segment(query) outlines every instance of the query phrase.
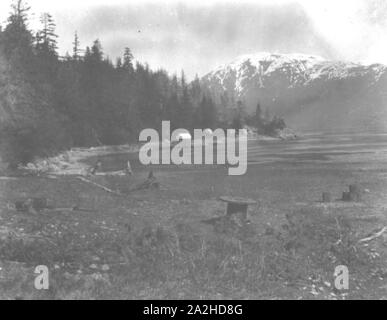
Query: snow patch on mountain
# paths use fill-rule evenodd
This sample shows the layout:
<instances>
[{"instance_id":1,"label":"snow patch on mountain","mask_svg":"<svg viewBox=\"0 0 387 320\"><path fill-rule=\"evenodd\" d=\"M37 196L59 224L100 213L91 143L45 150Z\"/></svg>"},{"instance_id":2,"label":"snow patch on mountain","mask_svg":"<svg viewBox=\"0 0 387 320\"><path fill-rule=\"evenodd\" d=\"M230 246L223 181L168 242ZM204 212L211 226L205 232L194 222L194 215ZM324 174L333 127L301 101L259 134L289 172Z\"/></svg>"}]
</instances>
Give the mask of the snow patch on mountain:
<instances>
[{"instance_id":1,"label":"snow patch on mountain","mask_svg":"<svg viewBox=\"0 0 387 320\"><path fill-rule=\"evenodd\" d=\"M320 65L326 61L325 59L319 56L294 53L292 54L274 54L266 52L259 52L261 53L240 56L230 63L222 65L206 76L205 78L214 78L220 83L224 90L227 90L227 83L231 79L235 79L235 86L234 88L237 93L242 94L247 81L254 77L259 83L262 89L265 85L265 78L279 72L287 75L290 81L295 84L307 80L308 71L316 65Z\"/></svg>"},{"instance_id":2,"label":"snow patch on mountain","mask_svg":"<svg viewBox=\"0 0 387 320\"><path fill-rule=\"evenodd\" d=\"M278 77L288 82L288 87L290 88L309 84L314 81L321 79L325 81L353 78L372 72L376 82L386 73L387 67L382 65L374 65L366 66L350 62L332 61L327 60L320 56L295 53L289 54L274 54L266 52L262 52L254 54L240 56L230 63L222 65L204 77L204 80L208 82L210 86L214 86L214 79L217 86L221 86L224 91L230 90L230 85L233 84L233 89L236 94L241 96L252 81L257 82L260 88L265 88L266 81Z\"/></svg>"},{"instance_id":3,"label":"snow patch on mountain","mask_svg":"<svg viewBox=\"0 0 387 320\"><path fill-rule=\"evenodd\" d=\"M387 84L387 66L379 64L366 65L344 61L332 61L319 56L302 54L281 54L262 52L260 53L240 56L234 60L217 68L202 78L203 84L210 90L220 106L219 112L226 114L235 107L236 101L240 101L245 105L247 113L254 114L258 100L262 106L273 114L279 115L298 126L303 125L309 129L319 128L323 130L341 128L358 128L387 130Z\"/></svg>"}]
</instances>

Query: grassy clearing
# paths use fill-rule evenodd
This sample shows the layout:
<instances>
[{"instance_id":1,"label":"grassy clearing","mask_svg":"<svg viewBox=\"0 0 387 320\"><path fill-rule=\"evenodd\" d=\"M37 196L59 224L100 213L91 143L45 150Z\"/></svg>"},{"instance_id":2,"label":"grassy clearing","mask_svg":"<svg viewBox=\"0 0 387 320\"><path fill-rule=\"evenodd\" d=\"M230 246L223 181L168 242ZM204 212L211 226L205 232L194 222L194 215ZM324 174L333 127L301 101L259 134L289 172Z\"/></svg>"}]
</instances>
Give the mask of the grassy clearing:
<instances>
[{"instance_id":1,"label":"grassy clearing","mask_svg":"<svg viewBox=\"0 0 387 320\"><path fill-rule=\"evenodd\" d=\"M157 167L155 172L162 185L162 190L143 191L131 194L127 197L118 197L83 183L71 176L54 179L32 177L0 182L1 211L0 220L0 298L7 299L153 299L361 299L386 297L386 239L381 237L364 246L356 243L370 232L386 224L383 193L387 186L380 174L386 168L364 171L341 165L318 165L280 164L250 166L248 175L241 177L228 177L225 167ZM203 224L200 220L223 215L224 206L216 200L219 195L241 195L255 199L259 204L249 210L251 224L244 226L235 221L213 226ZM341 191L354 181L362 182L372 192L362 205L323 206L317 203L322 191L328 190L339 196ZM48 210L41 213L18 214L7 207L7 203L26 197L46 196L55 207L62 208L77 206L91 211ZM96 182L123 193L146 178L147 171L138 167L133 178L101 176L94 178ZM348 265L350 272L350 291L338 293L333 284L333 269L340 264ZM51 274L50 291L40 292L33 288L34 268L43 264L49 266Z\"/></svg>"}]
</instances>

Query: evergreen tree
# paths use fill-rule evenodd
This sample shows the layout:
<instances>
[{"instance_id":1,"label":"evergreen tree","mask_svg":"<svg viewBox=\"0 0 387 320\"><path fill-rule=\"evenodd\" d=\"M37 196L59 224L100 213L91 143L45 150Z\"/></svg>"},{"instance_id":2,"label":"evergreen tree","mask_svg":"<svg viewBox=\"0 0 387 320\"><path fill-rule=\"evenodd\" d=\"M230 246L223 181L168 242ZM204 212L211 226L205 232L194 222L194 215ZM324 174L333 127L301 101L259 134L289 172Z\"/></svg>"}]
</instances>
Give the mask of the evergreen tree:
<instances>
[{"instance_id":1,"label":"evergreen tree","mask_svg":"<svg viewBox=\"0 0 387 320\"><path fill-rule=\"evenodd\" d=\"M242 129L243 127L242 116L240 112L237 112L233 119L232 124L232 128L236 130Z\"/></svg>"},{"instance_id":2,"label":"evergreen tree","mask_svg":"<svg viewBox=\"0 0 387 320\"><path fill-rule=\"evenodd\" d=\"M123 66L121 57L118 57L116 60L116 67L118 70L122 69L122 65Z\"/></svg>"},{"instance_id":3,"label":"evergreen tree","mask_svg":"<svg viewBox=\"0 0 387 320\"><path fill-rule=\"evenodd\" d=\"M33 37L31 32L28 28L28 12L31 10L24 0L14 0L11 6L12 11L7 21L7 24L3 32L2 37L3 49L6 56L16 63L15 67L21 66L26 67L27 63L31 63Z\"/></svg>"},{"instance_id":4,"label":"evergreen tree","mask_svg":"<svg viewBox=\"0 0 387 320\"><path fill-rule=\"evenodd\" d=\"M255 125L258 133L262 133L263 127L264 126L262 114L262 110L259 102L257 105L255 117Z\"/></svg>"},{"instance_id":5,"label":"evergreen tree","mask_svg":"<svg viewBox=\"0 0 387 320\"><path fill-rule=\"evenodd\" d=\"M234 111L232 122L232 128L236 130L241 129L243 128L244 124L245 113L245 109L244 105L242 101L238 100L237 103L237 107Z\"/></svg>"},{"instance_id":6,"label":"evergreen tree","mask_svg":"<svg viewBox=\"0 0 387 320\"><path fill-rule=\"evenodd\" d=\"M133 70L133 58L134 58L132 53L131 52L130 48L126 47L124 51L123 62L123 63L122 67L126 70L130 72L134 71Z\"/></svg>"},{"instance_id":7,"label":"evergreen tree","mask_svg":"<svg viewBox=\"0 0 387 320\"><path fill-rule=\"evenodd\" d=\"M9 163L13 165L30 161L36 156L46 156L68 146L67 134L64 130L64 118L55 111L54 89L55 83L41 67L42 60L33 44L33 38L28 26L28 14L29 8L23 0L17 0L12 5L12 10L5 29L1 37L0 47L5 49L0 52L9 68L4 75L7 85L2 88L0 99L2 105L9 115L10 119L1 125L0 131L3 151L7 156Z\"/></svg>"},{"instance_id":8,"label":"evergreen tree","mask_svg":"<svg viewBox=\"0 0 387 320\"><path fill-rule=\"evenodd\" d=\"M37 33L35 41L36 60L36 67L39 68L41 77L40 81L43 83L48 82L51 86L56 78L56 74L58 65L57 42L57 36L55 32L56 26L52 17L49 13L43 13L41 17L40 21L42 25L42 29Z\"/></svg>"},{"instance_id":9,"label":"evergreen tree","mask_svg":"<svg viewBox=\"0 0 387 320\"><path fill-rule=\"evenodd\" d=\"M267 122L271 121L271 116L269 108L266 108L264 114L264 120Z\"/></svg>"},{"instance_id":10,"label":"evergreen tree","mask_svg":"<svg viewBox=\"0 0 387 320\"><path fill-rule=\"evenodd\" d=\"M89 58L90 60L91 55L91 51L89 46L87 46L85 50L85 53L84 58L86 62Z\"/></svg>"},{"instance_id":11,"label":"evergreen tree","mask_svg":"<svg viewBox=\"0 0 387 320\"><path fill-rule=\"evenodd\" d=\"M103 52L101 43L99 39L97 39L93 42L93 46L91 47L91 51L90 58L92 62L97 63L98 63L102 62L103 58Z\"/></svg>"},{"instance_id":12,"label":"evergreen tree","mask_svg":"<svg viewBox=\"0 0 387 320\"><path fill-rule=\"evenodd\" d=\"M45 13L41 15L40 21L42 25L42 31L38 32L36 42L37 40L37 49L40 54L47 57L53 55L57 55L57 36L55 32L56 25L52 17L49 13Z\"/></svg>"},{"instance_id":13,"label":"evergreen tree","mask_svg":"<svg viewBox=\"0 0 387 320\"><path fill-rule=\"evenodd\" d=\"M200 113L198 127L202 129L206 129L209 128L213 129L215 127L216 123L216 107L211 98L204 95L200 104L199 110L198 110Z\"/></svg>"},{"instance_id":14,"label":"evergreen tree","mask_svg":"<svg viewBox=\"0 0 387 320\"><path fill-rule=\"evenodd\" d=\"M180 125L180 127L185 129L190 130L194 129L192 115L193 117L193 109L192 100L189 94L189 92L185 77L184 71L182 71L181 74L181 89L182 93L180 107L181 105L181 109L179 110L179 114L178 121Z\"/></svg>"},{"instance_id":15,"label":"evergreen tree","mask_svg":"<svg viewBox=\"0 0 387 320\"><path fill-rule=\"evenodd\" d=\"M80 57L80 43L77 31L76 31L74 35L73 48L73 54L72 58L77 61Z\"/></svg>"}]
</instances>

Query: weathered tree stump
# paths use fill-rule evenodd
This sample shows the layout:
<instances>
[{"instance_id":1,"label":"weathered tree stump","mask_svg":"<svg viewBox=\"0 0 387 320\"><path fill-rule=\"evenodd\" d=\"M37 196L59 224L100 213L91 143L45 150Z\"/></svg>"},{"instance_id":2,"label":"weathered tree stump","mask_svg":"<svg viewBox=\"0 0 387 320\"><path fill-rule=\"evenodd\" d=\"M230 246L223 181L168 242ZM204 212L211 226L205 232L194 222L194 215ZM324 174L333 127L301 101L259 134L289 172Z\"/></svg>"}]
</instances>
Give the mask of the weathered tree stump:
<instances>
[{"instance_id":1,"label":"weathered tree stump","mask_svg":"<svg viewBox=\"0 0 387 320\"><path fill-rule=\"evenodd\" d=\"M331 193L327 192L324 192L322 196L322 202L325 203L330 203L332 202L332 198Z\"/></svg>"},{"instance_id":2,"label":"weathered tree stump","mask_svg":"<svg viewBox=\"0 0 387 320\"><path fill-rule=\"evenodd\" d=\"M39 212L45 210L46 208L47 210L49 206L48 204L48 200L45 198L33 198L32 201L32 208L37 211Z\"/></svg>"},{"instance_id":3,"label":"weathered tree stump","mask_svg":"<svg viewBox=\"0 0 387 320\"><path fill-rule=\"evenodd\" d=\"M32 204L30 200L19 200L14 203L14 204L16 211L19 212L28 213L32 208Z\"/></svg>"},{"instance_id":4,"label":"weathered tree stump","mask_svg":"<svg viewBox=\"0 0 387 320\"><path fill-rule=\"evenodd\" d=\"M342 200L344 201L353 202L357 202L362 201L363 188L358 185L350 185L349 188L349 192L344 192L343 195Z\"/></svg>"},{"instance_id":5,"label":"weathered tree stump","mask_svg":"<svg viewBox=\"0 0 387 320\"><path fill-rule=\"evenodd\" d=\"M247 218L248 208L249 205L254 205L257 203L253 200L244 198L236 197L220 197L220 200L227 203L226 210L226 216L229 217L236 215L240 216L241 220L243 223L247 222Z\"/></svg>"},{"instance_id":6,"label":"weathered tree stump","mask_svg":"<svg viewBox=\"0 0 387 320\"><path fill-rule=\"evenodd\" d=\"M350 194L349 192L343 192L342 201L349 201L347 202L351 201Z\"/></svg>"},{"instance_id":7,"label":"weathered tree stump","mask_svg":"<svg viewBox=\"0 0 387 320\"><path fill-rule=\"evenodd\" d=\"M44 210L49 208L48 201L46 198L32 198L24 200L19 200L14 203L15 208L17 212L22 212L26 213L33 212L40 212Z\"/></svg>"},{"instance_id":8,"label":"weathered tree stump","mask_svg":"<svg viewBox=\"0 0 387 320\"><path fill-rule=\"evenodd\" d=\"M350 196L350 200L353 201L360 201L362 200L362 196L363 190L359 185L351 185L349 186Z\"/></svg>"}]
</instances>

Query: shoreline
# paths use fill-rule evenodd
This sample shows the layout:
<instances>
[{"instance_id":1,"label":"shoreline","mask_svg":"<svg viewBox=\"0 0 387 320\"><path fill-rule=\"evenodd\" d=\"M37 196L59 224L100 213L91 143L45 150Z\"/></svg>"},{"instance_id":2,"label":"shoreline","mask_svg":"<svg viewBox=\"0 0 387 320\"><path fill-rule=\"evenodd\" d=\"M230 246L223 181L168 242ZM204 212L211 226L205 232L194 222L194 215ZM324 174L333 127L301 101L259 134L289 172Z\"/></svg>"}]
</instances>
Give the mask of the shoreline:
<instances>
[{"instance_id":1,"label":"shoreline","mask_svg":"<svg viewBox=\"0 0 387 320\"><path fill-rule=\"evenodd\" d=\"M21 165L17 168L22 172L25 172L29 174L37 174L35 175L45 174L58 176L77 175L87 175L90 168L84 161L89 158L117 154L131 154L138 153L144 143L133 144L110 146L102 146L86 148L82 148L78 147L62 152L55 156L46 158L39 158L32 162L26 165ZM259 135L248 130L248 141L291 141L299 138L300 137L293 132L295 131L288 129L290 130L284 130L278 133L278 136L273 136ZM191 142L195 145L195 139Z\"/></svg>"}]
</instances>

